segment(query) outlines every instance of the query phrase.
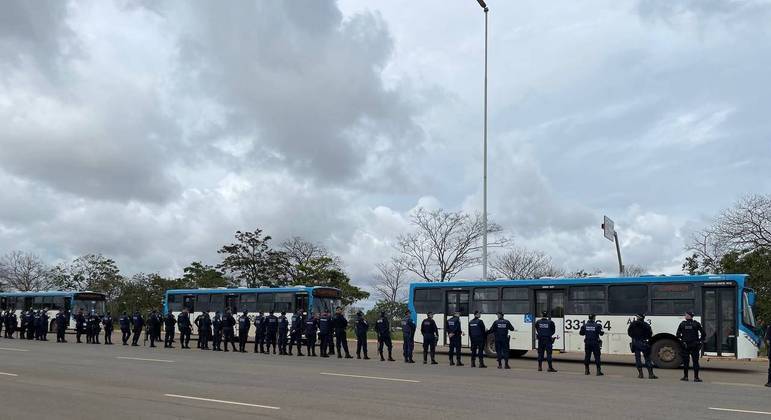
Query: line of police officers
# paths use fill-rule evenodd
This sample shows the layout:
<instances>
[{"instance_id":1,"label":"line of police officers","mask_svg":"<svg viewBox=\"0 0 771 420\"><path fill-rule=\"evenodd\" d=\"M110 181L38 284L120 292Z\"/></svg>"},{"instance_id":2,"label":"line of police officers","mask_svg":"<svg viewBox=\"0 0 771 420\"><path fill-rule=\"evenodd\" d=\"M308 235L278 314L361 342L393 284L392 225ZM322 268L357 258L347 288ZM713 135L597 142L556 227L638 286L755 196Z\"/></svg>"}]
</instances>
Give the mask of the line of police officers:
<instances>
[{"instance_id":1,"label":"line of police officers","mask_svg":"<svg viewBox=\"0 0 771 420\"><path fill-rule=\"evenodd\" d=\"M245 353L249 331L254 327L254 353L292 355L295 346L298 356L303 356L301 338L306 337L306 355L315 357L317 337L319 342L320 356L325 358L336 353L338 358L351 358L347 341L348 322L341 307L337 307L334 316L326 310L306 318L300 309L288 319L284 311L277 317L272 310L266 317L260 311L252 321L246 310L237 318L227 309L224 314L217 310L213 320L206 311L191 322L187 307L176 317L170 312L164 317L154 310L145 318L137 310L130 316L124 311L118 320L124 345L137 346L143 329L151 347L161 340L161 325L165 329L164 348L174 348L176 327L179 329L181 349L189 349L193 323L198 328L198 349L210 350L229 352L228 345L236 352ZM484 351L488 336L493 335L498 369L509 369L509 331L517 331L501 312L497 313L498 318L488 330L480 316L479 311L474 311L474 317L467 323L471 349L471 367L485 368ZM21 326L14 310L0 311L0 335L12 339L17 330L21 339L47 341L49 319L46 309L35 311L30 310L21 315ZM706 335L700 323L693 319L694 313L688 310L675 335L683 346L683 381L689 381L689 370L692 361L695 382L701 382L699 359ZM634 354L639 378L644 378L643 367L647 369L649 379L657 379L650 359L652 331L643 314L637 314L627 331L631 338L630 349ZM74 315L77 342L81 343L81 335L86 334L86 343L99 344L100 326L104 326L104 344L112 345L113 320L109 311L102 318L94 311L86 314L82 308ZM578 333L584 337L585 374L590 375L590 361L594 358L597 376L603 376L601 367L602 326L591 313ZM545 311L534 324L537 344L538 371L542 371L542 363L546 360L549 372L555 372L552 356L556 330L554 323ZM451 366L464 366L461 360L461 339L464 334L459 313L455 312L446 322L445 328L449 339L449 362ZM437 364L435 354L439 331L431 311L419 326L423 341L423 363ZM375 326L380 360L394 361L392 353L391 327L385 313L381 312ZM401 325L403 336L403 358L405 363L413 363L414 341L417 328L408 310ZM354 329L357 341L356 356L368 360L367 333L370 327L360 310L356 315ZM58 342L66 343L65 334L68 323L67 312L59 309L54 322ZM771 386L771 325L765 335L770 358L767 387ZM238 325L238 337L234 332Z\"/></svg>"}]
</instances>

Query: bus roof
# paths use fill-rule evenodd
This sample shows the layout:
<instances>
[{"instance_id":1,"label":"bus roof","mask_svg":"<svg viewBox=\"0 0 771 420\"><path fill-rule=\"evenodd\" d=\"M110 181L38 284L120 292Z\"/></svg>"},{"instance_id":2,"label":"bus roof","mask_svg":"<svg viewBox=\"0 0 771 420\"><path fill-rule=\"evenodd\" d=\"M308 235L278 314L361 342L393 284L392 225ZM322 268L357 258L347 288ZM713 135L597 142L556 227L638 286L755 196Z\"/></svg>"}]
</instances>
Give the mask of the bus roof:
<instances>
[{"instance_id":1,"label":"bus roof","mask_svg":"<svg viewBox=\"0 0 771 420\"><path fill-rule=\"evenodd\" d=\"M567 286L574 285L607 284L650 283L706 282L727 281L735 281L739 286L743 286L748 275L744 274L724 274L720 275L682 275L660 276L622 277L603 277L569 278L532 279L518 280L497 280L483 281L479 280L463 281L410 283L410 289L418 288L438 288L516 286Z\"/></svg>"},{"instance_id":2,"label":"bus roof","mask_svg":"<svg viewBox=\"0 0 771 420\"><path fill-rule=\"evenodd\" d=\"M41 296L45 297L48 296L48 297L53 296L53 297L60 296L69 296L74 295L80 293L93 293L104 294L99 292L83 291L41 291L37 292L31 291L26 291L24 292L0 292L0 296L9 297Z\"/></svg>"},{"instance_id":3,"label":"bus roof","mask_svg":"<svg viewBox=\"0 0 771 420\"><path fill-rule=\"evenodd\" d=\"M166 295L173 294L225 294L248 293L271 293L294 292L304 292L311 291L314 289L329 289L340 290L332 287L322 286L291 286L289 287L267 288L210 288L188 289L171 289L166 291Z\"/></svg>"}]
</instances>

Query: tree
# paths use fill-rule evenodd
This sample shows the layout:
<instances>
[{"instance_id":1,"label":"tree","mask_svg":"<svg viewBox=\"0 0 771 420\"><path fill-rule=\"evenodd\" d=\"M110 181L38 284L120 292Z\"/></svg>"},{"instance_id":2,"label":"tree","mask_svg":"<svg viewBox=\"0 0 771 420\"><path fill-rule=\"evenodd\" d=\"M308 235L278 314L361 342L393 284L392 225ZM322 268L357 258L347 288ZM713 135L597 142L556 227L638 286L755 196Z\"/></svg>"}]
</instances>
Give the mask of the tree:
<instances>
[{"instance_id":1,"label":"tree","mask_svg":"<svg viewBox=\"0 0 771 420\"><path fill-rule=\"evenodd\" d=\"M648 269L643 266L634 264L624 265L624 270L623 277L638 277L644 275L648 273Z\"/></svg>"},{"instance_id":2,"label":"tree","mask_svg":"<svg viewBox=\"0 0 771 420\"><path fill-rule=\"evenodd\" d=\"M551 258L543 252L522 247L516 247L509 250L504 254L495 258L491 262L491 266L493 274L496 278L515 279L536 279L544 277L559 277L563 275L563 271L553 265Z\"/></svg>"},{"instance_id":3,"label":"tree","mask_svg":"<svg viewBox=\"0 0 771 420\"><path fill-rule=\"evenodd\" d=\"M375 289L381 300L388 302L405 302L407 298L404 288L408 285L407 276L407 271L398 260L393 259L386 263L378 263L376 267L379 273L375 275Z\"/></svg>"},{"instance_id":4,"label":"tree","mask_svg":"<svg viewBox=\"0 0 771 420\"><path fill-rule=\"evenodd\" d=\"M405 269L430 282L437 281L442 282L450 280L461 271L479 265L481 260L482 239L484 235L484 225L482 215L478 213L473 215L461 212L449 212L441 209L431 210L420 208L411 216L411 223L415 229L413 232L398 237L396 248L401 254ZM489 222L487 232L494 235L503 231L497 224ZM488 242L489 247L500 247L507 242L505 238L498 238Z\"/></svg>"},{"instance_id":5,"label":"tree","mask_svg":"<svg viewBox=\"0 0 771 420\"><path fill-rule=\"evenodd\" d=\"M51 269L36 255L19 251L13 251L3 256L0 260L0 282L5 284L9 288L20 291L38 291L48 289L51 284Z\"/></svg>"},{"instance_id":6,"label":"tree","mask_svg":"<svg viewBox=\"0 0 771 420\"><path fill-rule=\"evenodd\" d=\"M771 320L771 249L767 248L759 248L752 251L744 253L737 251L732 251L726 254L721 260L720 264L722 273L729 274L749 274L748 285L756 291L757 297L755 308L755 316L766 321Z\"/></svg>"},{"instance_id":7,"label":"tree","mask_svg":"<svg viewBox=\"0 0 771 420\"><path fill-rule=\"evenodd\" d=\"M269 242L272 238L267 235L263 237L261 228L252 232L245 232L237 231L235 237L237 242L222 247L218 252L226 256L217 268L232 275L239 283L244 284L248 287L259 287L264 286L273 287L286 284L290 264L283 252L272 250L269 246Z\"/></svg>"},{"instance_id":8,"label":"tree","mask_svg":"<svg viewBox=\"0 0 771 420\"><path fill-rule=\"evenodd\" d=\"M131 312L138 310L143 313L156 309L160 310L162 308L165 291L171 289L185 288L184 280L180 279L170 279L163 277L156 273L144 274L146 273L140 273L135 275L129 280L123 282L119 295L113 302L113 310L117 313L124 311Z\"/></svg>"},{"instance_id":9,"label":"tree","mask_svg":"<svg viewBox=\"0 0 771 420\"><path fill-rule=\"evenodd\" d=\"M200 262L192 262L190 265L184 268L184 273L181 280L185 283L185 287L192 288L208 288L227 287L230 283L228 278L223 273L213 266L205 265Z\"/></svg>"},{"instance_id":10,"label":"tree","mask_svg":"<svg viewBox=\"0 0 771 420\"><path fill-rule=\"evenodd\" d=\"M408 308L407 304L402 302L391 302L383 300L379 300L373 308L366 312L365 318L371 326L376 325L376 322L379 317L381 312L385 312L386 317L389 321L391 329L393 330L400 325L401 320L403 319Z\"/></svg>"},{"instance_id":11,"label":"tree","mask_svg":"<svg viewBox=\"0 0 771 420\"><path fill-rule=\"evenodd\" d=\"M346 273L339 267L333 258L329 257L319 257L310 259L298 265L292 266L295 273L291 284L296 285L333 287L341 290L341 302L344 306L348 306L356 301L369 298L369 293L351 284L350 279Z\"/></svg>"},{"instance_id":12,"label":"tree","mask_svg":"<svg viewBox=\"0 0 771 420\"><path fill-rule=\"evenodd\" d=\"M119 292L123 280L118 267L114 260L107 258L100 254L87 254L76 258L70 263L59 264L54 268L52 281L56 287L65 290L88 291L99 291L105 293L108 301L116 298Z\"/></svg>"},{"instance_id":13,"label":"tree","mask_svg":"<svg viewBox=\"0 0 771 420\"><path fill-rule=\"evenodd\" d=\"M342 264L339 257L332 255L326 248L321 245L305 240L300 237L296 236L286 241L281 244L281 250L285 255L290 264L288 272L289 277L293 283L300 284L300 278L308 274L302 270L323 260L325 266L330 267L341 268Z\"/></svg>"}]
</instances>

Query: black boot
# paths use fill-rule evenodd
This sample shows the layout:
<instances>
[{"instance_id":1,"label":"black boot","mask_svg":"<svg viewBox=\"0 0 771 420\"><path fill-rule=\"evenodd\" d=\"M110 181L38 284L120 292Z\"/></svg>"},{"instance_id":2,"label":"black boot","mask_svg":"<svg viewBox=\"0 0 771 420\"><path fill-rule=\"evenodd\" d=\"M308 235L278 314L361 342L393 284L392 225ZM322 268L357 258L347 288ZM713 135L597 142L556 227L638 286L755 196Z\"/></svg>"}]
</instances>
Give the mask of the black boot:
<instances>
[{"instance_id":1,"label":"black boot","mask_svg":"<svg viewBox=\"0 0 771 420\"><path fill-rule=\"evenodd\" d=\"M454 359L451 358L449 364L451 365L449 366L454 366L455 364Z\"/></svg>"},{"instance_id":2,"label":"black boot","mask_svg":"<svg viewBox=\"0 0 771 420\"><path fill-rule=\"evenodd\" d=\"M542 371L542 366L540 363L538 366L538 370L539 372Z\"/></svg>"},{"instance_id":3,"label":"black boot","mask_svg":"<svg viewBox=\"0 0 771 420\"><path fill-rule=\"evenodd\" d=\"M554 366L550 365L549 366L549 367L547 371L550 372L557 372L557 370L552 367Z\"/></svg>"},{"instance_id":4,"label":"black boot","mask_svg":"<svg viewBox=\"0 0 771 420\"><path fill-rule=\"evenodd\" d=\"M436 360L432 358L431 360L431 364L433 365L437 365L439 363L435 361Z\"/></svg>"},{"instance_id":5,"label":"black boot","mask_svg":"<svg viewBox=\"0 0 771 420\"><path fill-rule=\"evenodd\" d=\"M477 367L476 366L475 361L476 360L472 358L471 363L471 365L469 365L473 368Z\"/></svg>"},{"instance_id":6,"label":"black boot","mask_svg":"<svg viewBox=\"0 0 771 420\"><path fill-rule=\"evenodd\" d=\"M498 369L502 369L502 366L501 361L498 361L497 367Z\"/></svg>"},{"instance_id":7,"label":"black boot","mask_svg":"<svg viewBox=\"0 0 771 420\"><path fill-rule=\"evenodd\" d=\"M460 366L464 366L464 365L461 361L461 359L459 355L457 357L457 361L456 365L460 367Z\"/></svg>"},{"instance_id":8,"label":"black boot","mask_svg":"<svg viewBox=\"0 0 771 420\"><path fill-rule=\"evenodd\" d=\"M505 361L504 369L511 369L508 362L509 361Z\"/></svg>"},{"instance_id":9,"label":"black boot","mask_svg":"<svg viewBox=\"0 0 771 420\"><path fill-rule=\"evenodd\" d=\"M585 365L585 375L590 375L590 370L588 365Z\"/></svg>"},{"instance_id":10,"label":"black boot","mask_svg":"<svg viewBox=\"0 0 771 420\"><path fill-rule=\"evenodd\" d=\"M385 361L385 360L384 356L382 352L379 352L380 357L380 361Z\"/></svg>"},{"instance_id":11,"label":"black boot","mask_svg":"<svg viewBox=\"0 0 771 420\"><path fill-rule=\"evenodd\" d=\"M604 374L602 372L600 367L597 367L597 371L596 376L604 376Z\"/></svg>"},{"instance_id":12,"label":"black boot","mask_svg":"<svg viewBox=\"0 0 771 420\"><path fill-rule=\"evenodd\" d=\"M643 379L644 377L643 373L642 368L637 368L638 372L638 377L639 379Z\"/></svg>"},{"instance_id":13,"label":"black boot","mask_svg":"<svg viewBox=\"0 0 771 420\"><path fill-rule=\"evenodd\" d=\"M654 368L650 367L648 369L648 378L651 379L658 379L658 377L654 374L653 369Z\"/></svg>"},{"instance_id":14,"label":"black boot","mask_svg":"<svg viewBox=\"0 0 771 420\"><path fill-rule=\"evenodd\" d=\"M479 368L487 368L487 367L482 360L481 362L480 360Z\"/></svg>"}]
</instances>

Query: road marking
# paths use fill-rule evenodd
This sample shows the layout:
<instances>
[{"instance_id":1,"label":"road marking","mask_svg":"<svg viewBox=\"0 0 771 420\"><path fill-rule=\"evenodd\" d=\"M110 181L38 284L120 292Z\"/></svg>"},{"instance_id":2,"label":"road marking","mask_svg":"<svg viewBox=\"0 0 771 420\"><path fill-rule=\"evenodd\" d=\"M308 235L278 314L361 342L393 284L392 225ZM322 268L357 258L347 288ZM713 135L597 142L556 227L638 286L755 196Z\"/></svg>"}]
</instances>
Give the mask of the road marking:
<instances>
[{"instance_id":1,"label":"road marking","mask_svg":"<svg viewBox=\"0 0 771 420\"><path fill-rule=\"evenodd\" d=\"M163 394L167 397L185 399L217 403L235 405L252 407L270 409L274 410L278 410L281 408L279 407L253 404L213 399L197 397L187 396L172 394Z\"/></svg>"},{"instance_id":2,"label":"road marking","mask_svg":"<svg viewBox=\"0 0 771 420\"><path fill-rule=\"evenodd\" d=\"M719 382L708 382L711 384L724 385L733 386L754 387L764 387L763 385L751 384L743 383L739 383Z\"/></svg>"},{"instance_id":3,"label":"road marking","mask_svg":"<svg viewBox=\"0 0 771 420\"><path fill-rule=\"evenodd\" d=\"M7 351L27 352L30 350L25 349L7 348L0 348L0 350Z\"/></svg>"},{"instance_id":4,"label":"road marking","mask_svg":"<svg viewBox=\"0 0 771 420\"><path fill-rule=\"evenodd\" d=\"M0 372L0 375L7 376L17 377L19 375L11 373Z\"/></svg>"},{"instance_id":5,"label":"road marking","mask_svg":"<svg viewBox=\"0 0 771 420\"><path fill-rule=\"evenodd\" d=\"M172 360L156 359L140 358L128 357L116 357L117 359L128 360L147 361L156 362L173 363L176 362Z\"/></svg>"},{"instance_id":6,"label":"road marking","mask_svg":"<svg viewBox=\"0 0 771 420\"><path fill-rule=\"evenodd\" d=\"M416 380L393 378L380 377L366 376L359 375L341 374L335 373L321 372L320 375L336 376L356 378L369 379L383 380L390 381L405 382L416 383L420 383L420 381Z\"/></svg>"},{"instance_id":7,"label":"road marking","mask_svg":"<svg viewBox=\"0 0 771 420\"><path fill-rule=\"evenodd\" d=\"M710 407L707 409L712 410L718 411L733 412L743 413L756 414L767 415L771 415L771 412L755 411L748 410L732 409Z\"/></svg>"}]
</instances>

